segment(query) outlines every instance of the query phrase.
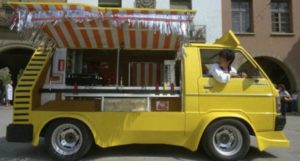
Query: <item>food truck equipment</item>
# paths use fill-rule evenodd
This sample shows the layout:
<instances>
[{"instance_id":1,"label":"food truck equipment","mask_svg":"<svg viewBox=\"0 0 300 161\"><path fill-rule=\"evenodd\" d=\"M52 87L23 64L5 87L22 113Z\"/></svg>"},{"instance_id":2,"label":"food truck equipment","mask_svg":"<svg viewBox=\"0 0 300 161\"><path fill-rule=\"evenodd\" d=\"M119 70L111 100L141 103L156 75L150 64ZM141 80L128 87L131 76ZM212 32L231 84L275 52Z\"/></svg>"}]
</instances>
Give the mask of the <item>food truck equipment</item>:
<instances>
[{"instance_id":1,"label":"food truck equipment","mask_svg":"<svg viewBox=\"0 0 300 161\"><path fill-rule=\"evenodd\" d=\"M172 84L176 84L175 77L175 67L176 61L172 60L165 60L164 63L164 82L168 83L166 84L168 85Z\"/></svg>"},{"instance_id":2,"label":"food truck equipment","mask_svg":"<svg viewBox=\"0 0 300 161\"><path fill-rule=\"evenodd\" d=\"M70 74L68 75L67 76L66 81L66 85L72 85L70 86L77 84L75 85L79 85L83 86L85 85L89 86L93 86L99 84L101 84L100 80L101 82L102 78L97 74Z\"/></svg>"}]
</instances>

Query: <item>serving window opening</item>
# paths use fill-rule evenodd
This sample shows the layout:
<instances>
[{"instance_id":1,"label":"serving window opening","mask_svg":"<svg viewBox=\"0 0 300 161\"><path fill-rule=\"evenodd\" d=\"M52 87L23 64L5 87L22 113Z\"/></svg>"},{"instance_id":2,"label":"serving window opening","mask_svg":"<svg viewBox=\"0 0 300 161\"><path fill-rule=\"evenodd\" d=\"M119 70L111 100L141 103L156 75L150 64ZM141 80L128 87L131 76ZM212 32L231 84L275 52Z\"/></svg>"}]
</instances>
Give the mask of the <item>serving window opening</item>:
<instances>
[{"instance_id":1,"label":"serving window opening","mask_svg":"<svg viewBox=\"0 0 300 161\"><path fill-rule=\"evenodd\" d=\"M42 91L43 101L41 109L52 109L52 107L62 107L62 109L90 111L115 112L153 112L182 111L181 96L181 60L178 60L177 51L173 50L136 50L102 49L67 49L65 57L65 75L64 80L57 84L53 83L53 77L57 75L55 71L59 66L60 56L54 55L51 65L48 71L49 83L46 81ZM87 108L79 107L87 105L93 108ZM59 111L59 108L54 109Z\"/></svg>"},{"instance_id":2,"label":"serving window opening","mask_svg":"<svg viewBox=\"0 0 300 161\"><path fill-rule=\"evenodd\" d=\"M107 87L140 87L140 89L148 87L157 87L157 88L165 86L166 88L171 86L178 87L180 86L180 61L177 60L176 51L154 51L120 50L73 50L69 49L67 53L66 77L65 81L67 86L71 86L75 85L82 86Z\"/></svg>"}]
</instances>

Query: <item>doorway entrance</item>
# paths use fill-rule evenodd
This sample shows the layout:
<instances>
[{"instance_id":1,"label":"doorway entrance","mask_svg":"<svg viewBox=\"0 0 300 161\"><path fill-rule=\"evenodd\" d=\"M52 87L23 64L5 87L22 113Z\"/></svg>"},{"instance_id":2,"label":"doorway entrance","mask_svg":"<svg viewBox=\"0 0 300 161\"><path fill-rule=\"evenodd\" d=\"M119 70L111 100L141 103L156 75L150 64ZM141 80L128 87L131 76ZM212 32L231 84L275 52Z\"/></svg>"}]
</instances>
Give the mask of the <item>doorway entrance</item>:
<instances>
[{"instance_id":1,"label":"doorway entrance","mask_svg":"<svg viewBox=\"0 0 300 161\"><path fill-rule=\"evenodd\" d=\"M8 68L11 75L11 78L14 83L14 88L16 85L18 80L18 76L20 76L25 68L31 57L34 51L30 49L20 48L13 48L5 50L1 52L0 53L0 69L7 67Z\"/></svg>"},{"instance_id":2,"label":"doorway entrance","mask_svg":"<svg viewBox=\"0 0 300 161\"><path fill-rule=\"evenodd\" d=\"M284 84L287 90L296 89L296 85L293 77L287 66L282 62L274 58L268 57L256 57L255 59L258 63L263 69L268 76L274 84Z\"/></svg>"}]
</instances>

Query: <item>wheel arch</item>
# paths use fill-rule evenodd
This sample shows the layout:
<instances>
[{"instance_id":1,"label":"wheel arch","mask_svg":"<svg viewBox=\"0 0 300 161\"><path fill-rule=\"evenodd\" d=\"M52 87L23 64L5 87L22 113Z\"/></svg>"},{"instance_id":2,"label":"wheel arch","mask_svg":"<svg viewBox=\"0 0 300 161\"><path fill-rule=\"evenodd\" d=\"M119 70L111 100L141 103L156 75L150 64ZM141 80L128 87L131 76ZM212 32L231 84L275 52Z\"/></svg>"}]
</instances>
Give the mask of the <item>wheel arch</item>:
<instances>
[{"instance_id":1,"label":"wheel arch","mask_svg":"<svg viewBox=\"0 0 300 161\"><path fill-rule=\"evenodd\" d=\"M61 120L70 119L78 121L84 124L88 129L92 135L95 143L97 138L96 132L94 128L90 123L88 123L90 122L83 117L79 116L75 115L77 116L60 116L54 117L46 121L41 125L39 129L35 135L33 142L34 145L38 145L39 143L39 137L43 137L46 131L50 124L56 121Z\"/></svg>"},{"instance_id":2,"label":"wheel arch","mask_svg":"<svg viewBox=\"0 0 300 161\"><path fill-rule=\"evenodd\" d=\"M250 134L251 135L255 136L255 133L252 126L251 126L249 122L242 118L236 117L221 117L217 118L210 122L207 126L203 132L205 132L206 128L212 124L213 123L220 120L229 119L235 120L239 121L245 125L248 130Z\"/></svg>"},{"instance_id":3,"label":"wheel arch","mask_svg":"<svg viewBox=\"0 0 300 161\"><path fill-rule=\"evenodd\" d=\"M193 151L194 151L198 150L199 146L201 143L202 136L204 135L205 131L209 125L210 125L214 122L224 119L232 119L237 120L244 124L247 128L250 134L251 135L256 136L256 131L254 127L249 119L244 113L240 112L213 112L209 114L208 114L201 119L197 128L196 133L196 137L194 141L194 145L192 146L187 146Z\"/></svg>"}]
</instances>

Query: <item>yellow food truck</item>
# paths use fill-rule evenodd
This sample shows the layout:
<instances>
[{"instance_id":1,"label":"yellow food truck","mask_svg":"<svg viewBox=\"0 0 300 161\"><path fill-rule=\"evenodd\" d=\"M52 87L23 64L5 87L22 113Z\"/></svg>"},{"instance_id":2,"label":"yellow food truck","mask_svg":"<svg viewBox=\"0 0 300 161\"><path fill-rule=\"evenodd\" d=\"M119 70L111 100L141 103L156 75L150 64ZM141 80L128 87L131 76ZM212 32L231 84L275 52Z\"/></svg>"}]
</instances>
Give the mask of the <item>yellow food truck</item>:
<instances>
[{"instance_id":1,"label":"yellow food truck","mask_svg":"<svg viewBox=\"0 0 300 161\"><path fill-rule=\"evenodd\" d=\"M250 136L255 136L258 148L262 151L270 147L288 147L289 143L283 132L286 119L279 114L280 108L278 93L269 78L246 50L241 46L239 41L231 31L212 44L192 42L187 39L195 11L179 10L132 9L116 8L99 8L82 4L64 3L49 3L11 2L10 5L17 11L11 28L17 29L24 37L29 39L37 48L16 87L13 111L13 121L7 128L7 133L6 137L9 142L30 142L36 147L39 143L41 138L45 138L46 148L50 155L59 160L78 160L88 153L93 144L103 148L129 144L165 144L184 147L192 151L202 149L215 160L233 161L243 158L249 150ZM229 49L235 52L235 60L231 63L238 73L244 73L243 77L233 76L228 83L221 83L207 73L211 66L217 62L219 52L224 49Z\"/></svg>"}]
</instances>

